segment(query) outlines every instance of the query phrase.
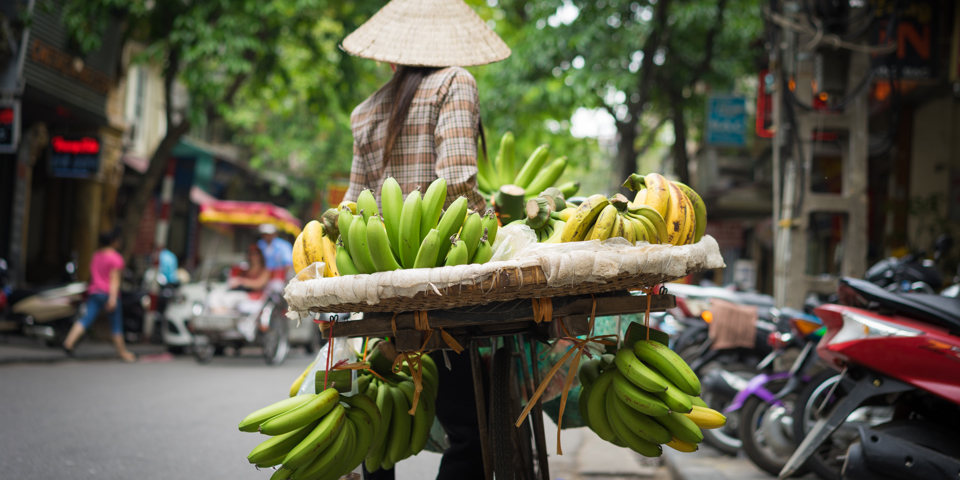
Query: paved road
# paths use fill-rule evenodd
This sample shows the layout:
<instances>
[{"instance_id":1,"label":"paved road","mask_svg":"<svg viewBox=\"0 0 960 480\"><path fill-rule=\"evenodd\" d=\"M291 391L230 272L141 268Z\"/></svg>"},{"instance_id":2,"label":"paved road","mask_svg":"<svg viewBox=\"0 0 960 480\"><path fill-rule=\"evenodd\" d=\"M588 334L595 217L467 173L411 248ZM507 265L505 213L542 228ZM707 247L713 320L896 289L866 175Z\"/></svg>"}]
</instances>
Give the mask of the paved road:
<instances>
[{"instance_id":1,"label":"paved road","mask_svg":"<svg viewBox=\"0 0 960 480\"><path fill-rule=\"evenodd\" d=\"M155 363L123 364L117 361L70 361L54 363L0 365L0 460L0 477L22 479L101 479L269 479L271 471L258 471L246 462L245 455L266 436L238 432L237 423L249 412L285 397L290 384L311 359L293 354L282 367L266 367L260 357L217 358L212 364L201 366L188 357ZM426 452L397 465L397 479L427 479L435 477L440 456Z\"/></svg>"}]
</instances>

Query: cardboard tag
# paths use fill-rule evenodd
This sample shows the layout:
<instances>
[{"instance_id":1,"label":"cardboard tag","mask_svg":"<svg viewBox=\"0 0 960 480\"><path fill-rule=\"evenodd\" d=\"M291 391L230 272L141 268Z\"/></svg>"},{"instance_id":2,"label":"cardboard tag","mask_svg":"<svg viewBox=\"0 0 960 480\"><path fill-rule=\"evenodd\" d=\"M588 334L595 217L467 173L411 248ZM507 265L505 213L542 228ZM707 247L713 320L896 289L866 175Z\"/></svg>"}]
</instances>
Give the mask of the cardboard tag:
<instances>
[{"instance_id":1,"label":"cardboard tag","mask_svg":"<svg viewBox=\"0 0 960 480\"><path fill-rule=\"evenodd\" d=\"M324 389L324 379L326 374L328 385L332 385L339 393L347 393L352 391L352 376L353 370L331 370L328 374L322 370L316 372L315 383L315 393L321 393Z\"/></svg>"}]
</instances>

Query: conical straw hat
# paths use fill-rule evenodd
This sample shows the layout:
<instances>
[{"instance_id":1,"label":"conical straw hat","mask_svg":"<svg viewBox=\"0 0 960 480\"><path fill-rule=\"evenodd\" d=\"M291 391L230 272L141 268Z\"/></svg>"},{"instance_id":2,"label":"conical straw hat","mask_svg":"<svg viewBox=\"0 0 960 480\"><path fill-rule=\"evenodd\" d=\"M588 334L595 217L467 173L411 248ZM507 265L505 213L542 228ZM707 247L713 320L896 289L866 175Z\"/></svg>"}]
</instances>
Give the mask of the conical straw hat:
<instances>
[{"instance_id":1,"label":"conical straw hat","mask_svg":"<svg viewBox=\"0 0 960 480\"><path fill-rule=\"evenodd\" d=\"M496 33L492 31L472 9L461 0L392 0L366 22L345 38L342 45L343 49L356 56L400 65L437 67L481 65L499 61L508 57L511 52L509 48Z\"/></svg>"}]
</instances>

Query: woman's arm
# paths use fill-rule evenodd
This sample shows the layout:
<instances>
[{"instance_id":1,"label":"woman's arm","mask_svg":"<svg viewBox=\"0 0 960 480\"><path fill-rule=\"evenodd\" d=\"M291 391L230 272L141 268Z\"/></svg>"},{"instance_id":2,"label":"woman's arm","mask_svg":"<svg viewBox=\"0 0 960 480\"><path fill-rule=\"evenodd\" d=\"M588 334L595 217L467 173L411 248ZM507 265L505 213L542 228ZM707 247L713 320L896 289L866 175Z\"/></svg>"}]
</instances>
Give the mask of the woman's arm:
<instances>
[{"instance_id":1,"label":"woman's arm","mask_svg":"<svg viewBox=\"0 0 960 480\"><path fill-rule=\"evenodd\" d=\"M250 278L245 278L241 280L242 285L252 290L260 290L264 288L271 278L271 271L265 268L262 268L257 276Z\"/></svg>"},{"instance_id":2,"label":"woman's arm","mask_svg":"<svg viewBox=\"0 0 960 480\"><path fill-rule=\"evenodd\" d=\"M119 295L119 288L120 288L122 269L113 269L110 273L110 282L108 295L108 301L105 307L107 311L112 311L115 309L117 300Z\"/></svg>"},{"instance_id":3,"label":"woman's arm","mask_svg":"<svg viewBox=\"0 0 960 480\"><path fill-rule=\"evenodd\" d=\"M448 90L441 100L435 136L437 148L436 174L440 178L446 178L448 189L447 204L462 196L467 196L470 208L482 213L486 207L485 201L479 192L477 182L477 144L479 133L479 97L475 79L465 71L453 77Z\"/></svg>"}]
</instances>

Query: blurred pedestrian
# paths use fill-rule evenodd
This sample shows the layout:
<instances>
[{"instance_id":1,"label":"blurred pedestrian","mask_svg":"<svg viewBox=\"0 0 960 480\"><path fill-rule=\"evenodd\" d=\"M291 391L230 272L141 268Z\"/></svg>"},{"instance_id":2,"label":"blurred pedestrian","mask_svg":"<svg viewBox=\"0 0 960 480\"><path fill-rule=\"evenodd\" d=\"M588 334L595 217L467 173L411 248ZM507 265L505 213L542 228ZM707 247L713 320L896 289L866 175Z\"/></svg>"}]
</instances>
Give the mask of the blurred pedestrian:
<instances>
[{"instance_id":1,"label":"blurred pedestrian","mask_svg":"<svg viewBox=\"0 0 960 480\"><path fill-rule=\"evenodd\" d=\"M287 268L292 266L292 250L293 248L291 243L279 237L276 226L268 223L264 223L259 226L259 230L261 237L257 244L263 254L265 266L269 270L274 271Z\"/></svg>"},{"instance_id":2,"label":"blurred pedestrian","mask_svg":"<svg viewBox=\"0 0 960 480\"><path fill-rule=\"evenodd\" d=\"M480 115L480 94L474 76L463 67L481 65L503 60L510 55L510 49L463 0L442 0L427 2L392 0L379 12L344 39L342 48L353 55L388 63L394 71L392 79L352 111L351 126L354 139L354 154L349 187L344 199L355 201L363 189L370 189L378 196L384 181L391 176L398 182L404 195L418 189L425 190L436 178L444 178L447 186L446 206L465 195L471 208L482 213L487 207L477 184L477 157L487 151ZM441 367L435 415L446 432L450 446L442 455L437 480L468 480L485 478L478 419L469 350L451 357L452 371ZM394 480L394 469L368 472L364 469L364 479L369 480Z\"/></svg>"},{"instance_id":3,"label":"blurred pedestrian","mask_svg":"<svg viewBox=\"0 0 960 480\"><path fill-rule=\"evenodd\" d=\"M135 362L136 356L126 349L123 333L122 309L119 300L121 277L125 264L123 258L119 253L120 241L118 230L100 234L99 248L92 257L90 267L91 272L85 316L75 322L63 344L63 348L68 355L72 357L75 344L91 326L101 311L106 311L111 324L112 340L119 356L124 362Z\"/></svg>"}]
</instances>

